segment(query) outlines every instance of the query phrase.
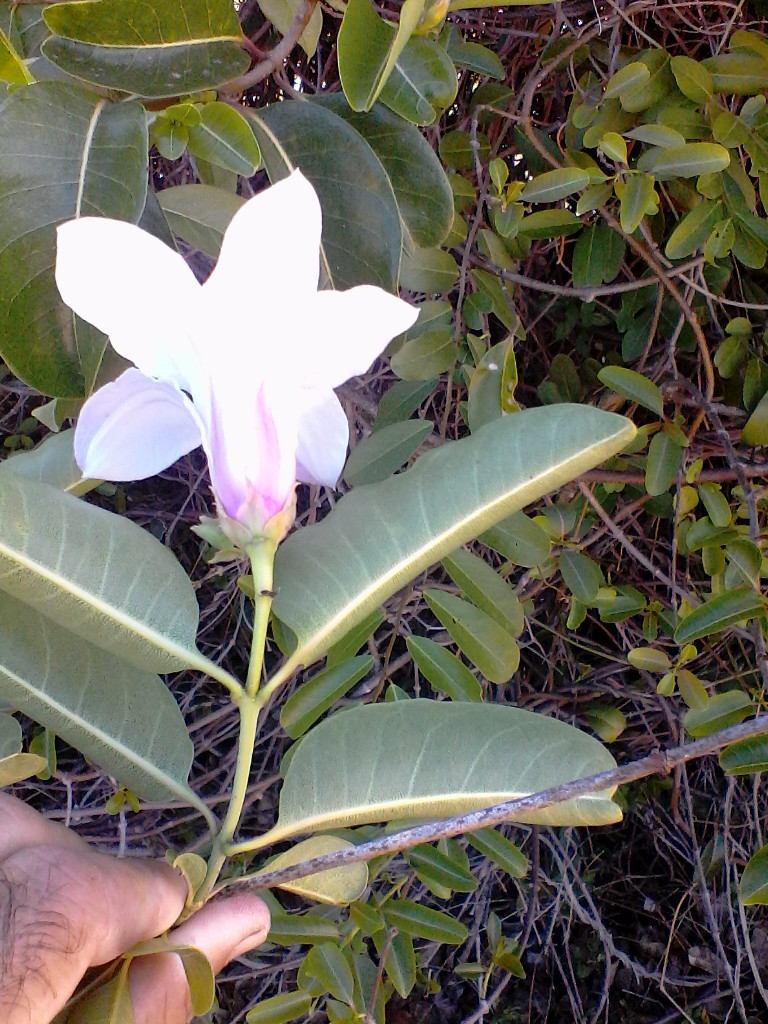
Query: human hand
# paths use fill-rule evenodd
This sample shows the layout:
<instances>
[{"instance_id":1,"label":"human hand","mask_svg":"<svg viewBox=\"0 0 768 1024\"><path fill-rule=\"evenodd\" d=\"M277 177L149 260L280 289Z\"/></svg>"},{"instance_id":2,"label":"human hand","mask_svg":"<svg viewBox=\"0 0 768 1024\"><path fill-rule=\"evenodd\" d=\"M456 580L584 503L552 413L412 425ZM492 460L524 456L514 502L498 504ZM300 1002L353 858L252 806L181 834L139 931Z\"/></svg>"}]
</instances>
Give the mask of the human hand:
<instances>
[{"instance_id":1,"label":"human hand","mask_svg":"<svg viewBox=\"0 0 768 1024\"><path fill-rule=\"evenodd\" d=\"M157 936L171 927L184 906L187 887L180 874L168 865L157 861L120 860L98 853L67 828L47 820L17 799L0 792L0 1019L7 1024L48 1024L71 995L88 968L109 962L137 943ZM265 941L270 919L266 905L253 894L244 893L208 904L169 934L174 943L195 946L205 954L216 974L232 959ZM137 958L130 967L129 982L137 1024L188 1024L192 1017L187 982L179 957L171 952Z\"/></svg>"}]
</instances>

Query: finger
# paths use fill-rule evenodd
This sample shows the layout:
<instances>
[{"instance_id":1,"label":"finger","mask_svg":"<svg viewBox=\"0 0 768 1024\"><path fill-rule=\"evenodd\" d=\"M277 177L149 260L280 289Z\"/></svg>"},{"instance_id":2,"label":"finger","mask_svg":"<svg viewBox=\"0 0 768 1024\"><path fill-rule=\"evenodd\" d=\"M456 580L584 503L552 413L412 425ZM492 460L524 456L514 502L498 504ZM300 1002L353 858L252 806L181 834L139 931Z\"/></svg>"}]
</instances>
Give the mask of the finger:
<instances>
[{"instance_id":1,"label":"finger","mask_svg":"<svg viewBox=\"0 0 768 1024\"><path fill-rule=\"evenodd\" d=\"M16 1024L47 1024L69 998L88 967L109 961L137 942L158 935L174 923L184 903L186 886L178 873L163 863L119 861L97 853L84 844L76 852L61 846L38 846L19 850L0 862L0 895L5 926L0 937L3 970L0 974L0 1019ZM7 1004L8 1016L1 1014Z\"/></svg>"},{"instance_id":2,"label":"finger","mask_svg":"<svg viewBox=\"0 0 768 1024\"><path fill-rule=\"evenodd\" d=\"M74 850L88 849L87 844L73 832L61 824L48 820L23 802L5 793L0 793L0 860L25 847L43 845L59 845Z\"/></svg>"},{"instance_id":3,"label":"finger","mask_svg":"<svg viewBox=\"0 0 768 1024\"><path fill-rule=\"evenodd\" d=\"M219 972L228 962L265 941L269 927L269 912L265 904L255 895L245 893L210 903L169 935L170 940L177 944L194 946L203 952L215 973ZM129 979L136 1024L188 1024L192 1016L188 986L180 958L174 954L158 954L136 959L131 966Z\"/></svg>"}]
</instances>

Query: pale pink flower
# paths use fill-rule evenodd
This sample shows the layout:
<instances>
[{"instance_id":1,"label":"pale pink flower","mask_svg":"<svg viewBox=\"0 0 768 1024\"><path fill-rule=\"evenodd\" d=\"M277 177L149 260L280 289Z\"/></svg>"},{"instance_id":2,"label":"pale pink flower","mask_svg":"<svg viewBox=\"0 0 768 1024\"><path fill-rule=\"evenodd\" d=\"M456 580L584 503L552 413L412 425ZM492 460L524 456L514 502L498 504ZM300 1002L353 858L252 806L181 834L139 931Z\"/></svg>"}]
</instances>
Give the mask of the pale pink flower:
<instances>
[{"instance_id":1,"label":"pale pink flower","mask_svg":"<svg viewBox=\"0 0 768 1024\"><path fill-rule=\"evenodd\" d=\"M298 171L244 203L226 230L217 266L202 287L181 256L156 238L131 224L99 217L82 217L59 226L56 280L63 299L78 315L108 335L115 350L135 365L89 398L83 406L75 432L75 455L85 477L122 481L150 478L202 443L206 453L219 515L241 525L250 536L261 536L267 523L291 506L295 481L335 486L346 458L348 422L333 389L351 377L365 372L391 339L414 324L418 310L378 287L363 285L344 291L318 290L321 219L320 203L310 183Z\"/></svg>"}]
</instances>

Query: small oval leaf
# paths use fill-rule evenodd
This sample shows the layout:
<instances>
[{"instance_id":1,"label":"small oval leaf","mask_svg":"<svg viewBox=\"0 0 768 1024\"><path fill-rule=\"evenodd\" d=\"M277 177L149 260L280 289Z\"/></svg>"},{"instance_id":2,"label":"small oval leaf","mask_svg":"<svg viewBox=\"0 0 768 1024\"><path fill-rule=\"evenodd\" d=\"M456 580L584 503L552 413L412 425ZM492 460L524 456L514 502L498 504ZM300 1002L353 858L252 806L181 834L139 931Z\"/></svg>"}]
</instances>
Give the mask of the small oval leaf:
<instances>
[{"instance_id":1,"label":"small oval leaf","mask_svg":"<svg viewBox=\"0 0 768 1024\"><path fill-rule=\"evenodd\" d=\"M574 167L563 167L538 175L526 183L519 197L525 202L545 203L554 202L586 187L590 184L590 177L584 170Z\"/></svg>"},{"instance_id":2,"label":"small oval leaf","mask_svg":"<svg viewBox=\"0 0 768 1024\"><path fill-rule=\"evenodd\" d=\"M632 401L637 403L660 417L663 413L663 397L658 386L643 375L626 367L610 366L600 370L597 377L603 384Z\"/></svg>"},{"instance_id":3,"label":"small oval leaf","mask_svg":"<svg viewBox=\"0 0 768 1024\"><path fill-rule=\"evenodd\" d=\"M683 723L686 730L692 737L699 738L740 723L755 711L752 702L748 695L738 690L732 690L714 695L704 707L689 710L684 716Z\"/></svg>"},{"instance_id":4,"label":"small oval leaf","mask_svg":"<svg viewBox=\"0 0 768 1024\"><path fill-rule=\"evenodd\" d=\"M460 944L467 938L468 932L467 927L448 914L428 907L409 899L396 899L387 902L383 907L384 915L388 924L409 935L431 941L455 945Z\"/></svg>"},{"instance_id":5,"label":"small oval leaf","mask_svg":"<svg viewBox=\"0 0 768 1024\"><path fill-rule=\"evenodd\" d=\"M751 587L740 587L713 597L693 610L681 622L675 632L675 642L682 645L705 636L720 632L729 626L763 613L766 607L764 598Z\"/></svg>"},{"instance_id":6,"label":"small oval leaf","mask_svg":"<svg viewBox=\"0 0 768 1024\"><path fill-rule=\"evenodd\" d=\"M747 863L742 874L740 886L740 895L743 905L768 905L768 843L756 851Z\"/></svg>"},{"instance_id":7,"label":"small oval leaf","mask_svg":"<svg viewBox=\"0 0 768 1024\"><path fill-rule=\"evenodd\" d=\"M469 668L456 656L432 640L416 636L411 636L406 639L406 645L417 667L434 689L447 694L452 701L481 701L483 694L482 687Z\"/></svg>"}]
</instances>

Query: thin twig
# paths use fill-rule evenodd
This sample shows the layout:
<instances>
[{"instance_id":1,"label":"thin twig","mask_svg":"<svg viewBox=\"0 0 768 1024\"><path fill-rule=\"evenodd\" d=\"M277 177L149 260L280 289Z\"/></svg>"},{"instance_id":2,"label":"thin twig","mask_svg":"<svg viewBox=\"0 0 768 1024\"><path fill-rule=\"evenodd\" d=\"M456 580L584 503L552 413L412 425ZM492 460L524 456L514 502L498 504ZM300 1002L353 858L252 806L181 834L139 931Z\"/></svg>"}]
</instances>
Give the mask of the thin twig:
<instances>
[{"instance_id":1,"label":"thin twig","mask_svg":"<svg viewBox=\"0 0 768 1024\"><path fill-rule=\"evenodd\" d=\"M303 0L294 20L280 43L261 61L239 78L227 83L226 88L227 93L240 92L252 88L280 68L298 42L309 22L317 4L318 0Z\"/></svg>"},{"instance_id":2,"label":"thin twig","mask_svg":"<svg viewBox=\"0 0 768 1024\"><path fill-rule=\"evenodd\" d=\"M539 812L551 806L579 797L609 789L653 775L668 775L679 765L711 754L730 744L757 736L768 732L768 713L696 741L666 750L659 750L634 762L527 796L498 804L441 821L424 824L343 850L323 855L298 864L248 877L226 880L216 892L222 892L234 885L256 891L274 887L318 872L391 854L429 842L500 824L531 812ZM232 856L249 852L249 842L233 844L229 851Z\"/></svg>"},{"instance_id":3,"label":"thin twig","mask_svg":"<svg viewBox=\"0 0 768 1024\"><path fill-rule=\"evenodd\" d=\"M489 260L475 254L472 259L475 264L488 270L505 280L532 290L563 297L580 299L587 303L601 297L626 293L653 286L658 286L659 282L655 277L651 277L600 286L578 288L535 279L519 273L500 268ZM673 268L669 273L670 277L683 274L702 263L699 258Z\"/></svg>"}]
</instances>

